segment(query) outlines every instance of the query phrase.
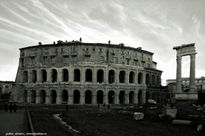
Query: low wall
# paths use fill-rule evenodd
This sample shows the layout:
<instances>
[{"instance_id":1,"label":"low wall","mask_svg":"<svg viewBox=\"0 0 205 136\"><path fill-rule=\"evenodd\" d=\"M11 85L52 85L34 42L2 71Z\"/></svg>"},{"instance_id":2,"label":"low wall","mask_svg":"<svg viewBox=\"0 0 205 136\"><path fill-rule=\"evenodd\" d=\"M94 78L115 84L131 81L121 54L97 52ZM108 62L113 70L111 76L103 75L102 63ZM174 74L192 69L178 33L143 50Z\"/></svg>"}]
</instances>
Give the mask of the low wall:
<instances>
[{"instance_id":1,"label":"low wall","mask_svg":"<svg viewBox=\"0 0 205 136\"><path fill-rule=\"evenodd\" d=\"M198 100L198 93L175 93L175 96L176 100Z\"/></svg>"}]
</instances>

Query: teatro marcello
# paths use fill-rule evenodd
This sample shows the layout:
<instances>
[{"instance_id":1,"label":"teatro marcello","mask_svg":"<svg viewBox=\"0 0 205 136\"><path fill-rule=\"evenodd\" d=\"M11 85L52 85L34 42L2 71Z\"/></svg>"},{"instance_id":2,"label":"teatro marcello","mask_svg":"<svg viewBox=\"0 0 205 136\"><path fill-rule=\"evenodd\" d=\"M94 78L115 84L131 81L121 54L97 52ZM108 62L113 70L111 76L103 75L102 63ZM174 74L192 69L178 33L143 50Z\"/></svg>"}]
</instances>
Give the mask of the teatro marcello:
<instances>
[{"instance_id":1,"label":"teatro marcello","mask_svg":"<svg viewBox=\"0 0 205 136\"><path fill-rule=\"evenodd\" d=\"M153 53L142 49L141 47L137 48L129 47L122 44L111 44L110 41L106 44L102 43L83 43L80 39L80 41L65 42L61 41L51 44L43 44L39 43L39 45L26 47L20 49L20 53L19 64L15 84L13 88L12 96L14 100L22 103L45 104L144 104L148 98L152 96L153 93L157 93L158 89L161 85L161 77L162 71L156 69L157 63L153 61Z\"/></svg>"}]
</instances>

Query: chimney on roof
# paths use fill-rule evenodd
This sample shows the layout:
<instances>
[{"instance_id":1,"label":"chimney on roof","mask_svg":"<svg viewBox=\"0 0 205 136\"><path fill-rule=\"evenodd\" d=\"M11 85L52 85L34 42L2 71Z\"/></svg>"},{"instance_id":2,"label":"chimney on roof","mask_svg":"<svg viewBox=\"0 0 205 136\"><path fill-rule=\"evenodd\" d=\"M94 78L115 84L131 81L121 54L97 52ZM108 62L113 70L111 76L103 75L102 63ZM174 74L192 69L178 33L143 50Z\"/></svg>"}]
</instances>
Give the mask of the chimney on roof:
<instances>
[{"instance_id":1,"label":"chimney on roof","mask_svg":"<svg viewBox=\"0 0 205 136\"><path fill-rule=\"evenodd\" d=\"M79 41L82 42L82 38L80 37Z\"/></svg>"},{"instance_id":2,"label":"chimney on roof","mask_svg":"<svg viewBox=\"0 0 205 136\"><path fill-rule=\"evenodd\" d=\"M42 45L42 43L40 42L37 43L40 45Z\"/></svg>"},{"instance_id":3,"label":"chimney on roof","mask_svg":"<svg viewBox=\"0 0 205 136\"><path fill-rule=\"evenodd\" d=\"M108 44L111 44L111 41L109 39Z\"/></svg>"}]
</instances>

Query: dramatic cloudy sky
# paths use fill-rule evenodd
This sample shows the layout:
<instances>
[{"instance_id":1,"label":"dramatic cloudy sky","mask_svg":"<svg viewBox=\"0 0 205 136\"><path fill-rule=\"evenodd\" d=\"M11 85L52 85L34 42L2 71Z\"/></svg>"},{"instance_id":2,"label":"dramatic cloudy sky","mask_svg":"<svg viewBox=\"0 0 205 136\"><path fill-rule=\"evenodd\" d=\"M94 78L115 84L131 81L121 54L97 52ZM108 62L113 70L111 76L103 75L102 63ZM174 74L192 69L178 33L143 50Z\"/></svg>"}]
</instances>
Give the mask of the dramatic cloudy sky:
<instances>
[{"instance_id":1,"label":"dramatic cloudy sky","mask_svg":"<svg viewBox=\"0 0 205 136\"><path fill-rule=\"evenodd\" d=\"M83 42L102 42L107 43L108 39L114 44L123 43L127 46L140 47L154 53L153 59L158 63L158 69L163 71L162 79L164 83L167 78L176 78L176 53L172 48L179 45L189 43L196 43L197 52L198 52L196 59L196 77L204 76L205 60L204 62L205 54L205 14L205 0L0 0L0 80L15 80L16 73L18 65L19 52L19 48L37 44L40 40L43 43L51 43L55 40L66 40L70 41L74 39L77 40L82 37ZM183 76L189 76L189 57L183 57Z\"/></svg>"}]
</instances>

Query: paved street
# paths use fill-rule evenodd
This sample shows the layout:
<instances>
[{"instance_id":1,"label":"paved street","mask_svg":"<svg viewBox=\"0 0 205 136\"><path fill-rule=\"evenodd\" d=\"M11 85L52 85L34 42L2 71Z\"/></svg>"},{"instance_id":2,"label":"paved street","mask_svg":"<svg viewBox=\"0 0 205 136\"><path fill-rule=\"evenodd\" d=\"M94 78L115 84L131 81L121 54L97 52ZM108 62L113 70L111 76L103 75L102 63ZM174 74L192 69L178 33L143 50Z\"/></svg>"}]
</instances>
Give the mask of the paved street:
<instances>
[{"instance_id":1,"label":"paved street","mask_svg":"<svg viewBox=\"0 0 205 136\"><path fill-rule=\"evenodd\" d=\"M9 132L14 133L23 133L27 131L26 115L24 110L18 110L16 113L12 112L13 113L8 112L0 111L0 136L2 136L6 135L6 133L8 134Z\"/></svg>"}]
</instances>

